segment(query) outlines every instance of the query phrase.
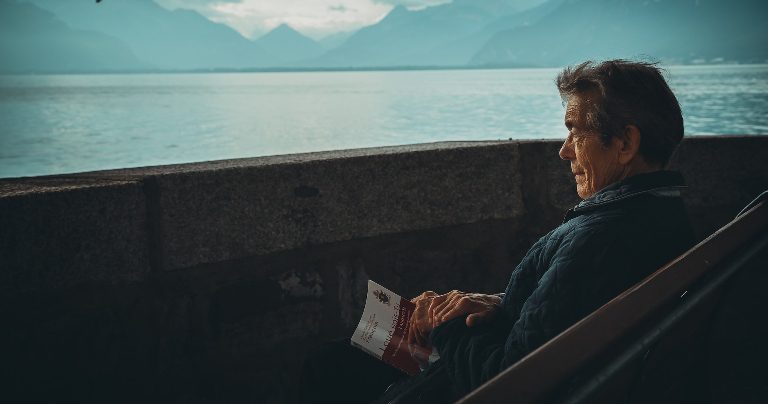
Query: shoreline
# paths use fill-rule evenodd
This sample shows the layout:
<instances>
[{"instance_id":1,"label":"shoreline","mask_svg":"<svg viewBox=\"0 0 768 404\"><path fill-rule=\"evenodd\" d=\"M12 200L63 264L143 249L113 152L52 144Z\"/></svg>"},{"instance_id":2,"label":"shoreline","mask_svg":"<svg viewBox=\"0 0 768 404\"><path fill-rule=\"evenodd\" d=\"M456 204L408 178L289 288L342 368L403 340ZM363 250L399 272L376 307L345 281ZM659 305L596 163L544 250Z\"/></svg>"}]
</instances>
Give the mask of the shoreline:
<instances>
[{"instance_id":1,"label":"shoreline","mask_svg":"<svg viewBox=\"0 0 768 404\"><path fill-rule=\"evenodd\" d=\"M469 70L514 70L537 69L560 69L565 66L502 65L481 65L477 66L460 65L456 66L382 66L360 67L329 67L325 68L315 67L295 67L231 68L191 69L141 69L107 70L70 71L22 72L0 72L0 76L40 76L63 75L138 75L161 74L215 74L238 73L319 73L342 72L377 72L400 71L446 71ZM749 67L768 66L768 61L761 63L705 63L671 64L667 65L662 62L658 63L666 68L689 67Z\"/></svg>"}]
</instances>

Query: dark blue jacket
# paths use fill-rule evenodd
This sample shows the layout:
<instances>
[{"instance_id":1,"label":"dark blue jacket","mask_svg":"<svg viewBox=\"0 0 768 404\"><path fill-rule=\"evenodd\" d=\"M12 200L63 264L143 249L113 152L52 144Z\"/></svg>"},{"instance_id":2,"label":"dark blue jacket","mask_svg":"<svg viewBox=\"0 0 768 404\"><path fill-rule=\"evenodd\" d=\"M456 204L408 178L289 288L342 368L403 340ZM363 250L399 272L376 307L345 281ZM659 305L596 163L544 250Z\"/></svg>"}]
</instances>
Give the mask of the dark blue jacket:
<instances>
[{"instance_id":1,"label":"dark blue jacket","mask_svg":"<svg viewBox=\"0 0 768 404\"><path fill-rule=\"evenodd\" d=\"M568 211L563 223L535 243L512 273L505 294L500 315L491 323L468 328L462 318L452 320L436 328L431 335L432 342L438 348L441 358L438 362L444 368L458 394L465 394L496 375L538 347L691 247L695 241L681 198L683 180L679 174L666 170L631 177L608 186Z\"/></svg>"}]
</instances>

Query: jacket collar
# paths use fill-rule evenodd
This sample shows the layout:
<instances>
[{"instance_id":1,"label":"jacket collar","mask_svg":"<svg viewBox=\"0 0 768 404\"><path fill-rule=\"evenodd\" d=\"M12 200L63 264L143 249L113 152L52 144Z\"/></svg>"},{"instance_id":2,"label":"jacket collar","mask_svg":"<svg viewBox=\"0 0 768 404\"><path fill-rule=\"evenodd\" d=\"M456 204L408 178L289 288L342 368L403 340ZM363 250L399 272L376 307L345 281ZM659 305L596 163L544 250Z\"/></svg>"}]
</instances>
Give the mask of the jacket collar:
<instances>
[{"instance_id":1,"label":"jacket collar","mask_svg":"<svg viewBox=\"0 0 768 404\"><path fill-rule=\"evenodd\" d=\"M669 171L655 171L649 173L639 174L614 183L604 188L588 198L582 201L569 211L566 217L566 221L571 213L578 213L622 201L639 195L648 194L661 197L682 197L682 190L686 188L682 175L677 172Z\"/></svg>"}]
</instances>

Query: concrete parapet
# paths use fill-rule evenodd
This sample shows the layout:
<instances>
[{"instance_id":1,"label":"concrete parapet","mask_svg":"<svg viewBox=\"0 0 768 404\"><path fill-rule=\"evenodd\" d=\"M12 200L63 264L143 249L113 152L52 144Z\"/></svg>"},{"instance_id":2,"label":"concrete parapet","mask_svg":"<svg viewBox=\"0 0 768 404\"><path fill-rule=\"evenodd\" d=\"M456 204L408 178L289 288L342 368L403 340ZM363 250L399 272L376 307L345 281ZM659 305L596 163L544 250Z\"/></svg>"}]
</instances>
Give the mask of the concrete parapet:
<instances>
[{"instance_id":1,"label":"concrete parapet","mask_svg":"<svg viewBox=\"0 0 768 404\"><path fill-rule=\"evenodd\" d=\"M768 189L768 136L714 136L710 137L687 138L671 161L671 168L682 172L689 186L685 196L686 205L697 233L701 239L707 236L732 219L744 206L761 192Z\"/></svg>"},{"instance_id":2,"label":"concrete parapet","mask_svg":"<svg viewBox=\"0 0 768 404\"><path fill-rule=\"evenodd\" d=\"M148 177L155 183L159 225L162 230L162 268L170 270L333 242L496 219L519 217L524 213L521 197L516 143L444 143L435 145L384 149L375 154L368 150L306 154L296 161L287 161L283 158L265 158L241 160L231 167L214 169L205 163L189 165L186 170Z\"/></svg>"},{"instance_id":3,"label":"concrete parapet","mask_svg":"<svg viewBox=\"0 0 768 404\"><path fill-rule=\"evenodd\" d=\"M144 195L141 183L128 181L108 181L83 178L54 178L3 180L0 186L0 293L17 292L45 289L52 290L92 281L120 282L140 280L149 270L146 230L147 220Z\"/></svg>"}]
</instances>

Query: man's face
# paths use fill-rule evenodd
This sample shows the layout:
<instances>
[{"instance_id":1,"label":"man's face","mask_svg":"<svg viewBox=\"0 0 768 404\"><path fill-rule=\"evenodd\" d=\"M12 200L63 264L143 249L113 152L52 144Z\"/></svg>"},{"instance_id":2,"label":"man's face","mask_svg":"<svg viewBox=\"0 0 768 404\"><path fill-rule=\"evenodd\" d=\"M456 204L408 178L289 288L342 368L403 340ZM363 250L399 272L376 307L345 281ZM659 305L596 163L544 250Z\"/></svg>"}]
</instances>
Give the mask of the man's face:
<instances>
[{"instance_id":1,"label":"man's face","mask_svg":"<svg viewBox=\"0 0 768 404\"><path fill-rule=\"evenodd\" d=\"M578 195L584 200L604 187L622 178L624 167L618 162L620 143L615 137L608 146L604 146L598 132L587 128L586 112L595 98L587 94L583 95L576 94L569 97L565 115L565 124L568 129L569 133L559 152L560 157L571 162L571 170L575 177Z\"/></svg>"}]
</instances>

